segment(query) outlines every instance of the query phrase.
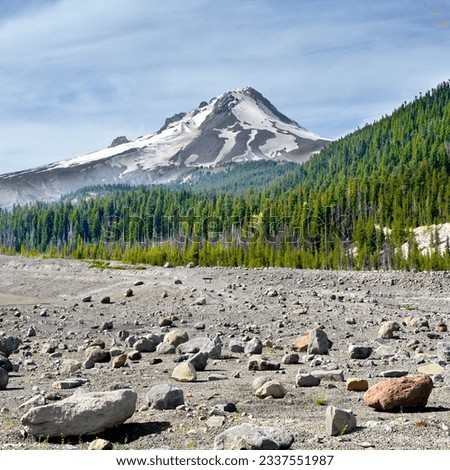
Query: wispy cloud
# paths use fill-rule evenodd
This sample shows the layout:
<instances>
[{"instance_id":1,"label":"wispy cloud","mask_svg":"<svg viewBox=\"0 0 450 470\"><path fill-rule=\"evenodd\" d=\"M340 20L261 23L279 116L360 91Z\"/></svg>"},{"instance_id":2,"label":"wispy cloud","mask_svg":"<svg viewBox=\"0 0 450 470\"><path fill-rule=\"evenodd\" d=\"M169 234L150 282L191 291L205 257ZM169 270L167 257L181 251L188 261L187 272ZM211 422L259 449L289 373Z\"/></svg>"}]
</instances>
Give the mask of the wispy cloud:
<instances>
[{"instance_id":1,"label":"wispy cloud","mask_svg":"<svg viewBox=\"0 0 450 470\"><path fill-rule=\"evenodd\" d=\"M201 101L234 88L250 85L258 89L283 112L306 127L326 137L336 138L391 111L404 101L450 77L447 55L450 48L450 29L436 24L450 16L440 3L404 0L368 2L352 0L335 1L259 0L216 2L212 0L134 0L44 1L4 0L0 5L0 172L34 166L92 151L106 146L118 134L131 138L157 130L168 115L192 109Z\"/></svg>"}]
</instances>

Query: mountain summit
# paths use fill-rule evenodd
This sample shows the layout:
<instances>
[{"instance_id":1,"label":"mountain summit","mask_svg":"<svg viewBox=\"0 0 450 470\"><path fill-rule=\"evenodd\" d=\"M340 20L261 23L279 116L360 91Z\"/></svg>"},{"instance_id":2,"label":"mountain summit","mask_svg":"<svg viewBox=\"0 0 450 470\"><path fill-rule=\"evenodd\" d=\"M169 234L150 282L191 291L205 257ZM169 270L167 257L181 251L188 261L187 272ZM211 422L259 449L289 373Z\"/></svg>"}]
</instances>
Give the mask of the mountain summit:
<instances>
[{"instance_id":1,"label":"mountain summit","mask_svg":"<svg viewBox=\"0 0 450 470\"><path fill-rule=\"evenodd\" d=\"M321 137L307 130L278 111L261 93L250 87L228 92L201 104L190 113L179 113L167 119L162 127L155 133L130 141L124 136L116 138L109 147L95 152L33 169L0 175L0 206L9 208L16 204L58 200L61 196L88 186L111 184L146 184L165 183L174 180L194 167L214 167L226 164L260 160L282 160L302 162L329 144L330 140Z\"/></svg>"}]
</instances>

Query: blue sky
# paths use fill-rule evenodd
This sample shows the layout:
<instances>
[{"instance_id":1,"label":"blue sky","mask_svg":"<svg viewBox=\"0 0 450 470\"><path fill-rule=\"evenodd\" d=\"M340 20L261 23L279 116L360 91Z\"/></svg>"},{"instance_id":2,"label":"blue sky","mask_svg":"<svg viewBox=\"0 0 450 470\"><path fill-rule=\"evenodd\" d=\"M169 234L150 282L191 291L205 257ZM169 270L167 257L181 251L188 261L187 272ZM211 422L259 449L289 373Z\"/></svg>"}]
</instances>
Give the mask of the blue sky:
<instances>
[{"instance_id":1,"label":"blue sky","mask_svg":"<svg viewBox=\"0 0 450 470\"><path fill-rule=\"evenodd\" d=\"M252 86L269 99L280 111L310 130L328 138L336 139L391 112L394 108L450 78L450 0L438 0L222 0L0 0L0 173L29 168L91 152L106 147L116 136L125 135L130 139L159 130L168 116L195 108L200 102L236 88Z\"/></svg>"}]
</instances>

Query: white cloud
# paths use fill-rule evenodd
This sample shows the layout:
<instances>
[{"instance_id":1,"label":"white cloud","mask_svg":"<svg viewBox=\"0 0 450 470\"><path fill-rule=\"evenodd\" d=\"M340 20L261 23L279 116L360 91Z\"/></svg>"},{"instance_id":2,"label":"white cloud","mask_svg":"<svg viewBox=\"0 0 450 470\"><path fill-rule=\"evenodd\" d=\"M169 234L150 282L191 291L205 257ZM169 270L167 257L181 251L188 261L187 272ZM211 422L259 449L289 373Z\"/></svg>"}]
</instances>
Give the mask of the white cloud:
<instances>
[{"instance_id":1,"label":"white cloud","mask_svg":"<svg viewBox=\"0 0 450 470\"><path fill-rule=\"evenodd\" d=\"M250 85L258 89L284 113L306 127L325 136L335 138L390 111L400 103L450 77L446 57L450 44L450 30L435 28L431 7L406 0L367 2L352 0L336 1L258 0L216 2L212 0L126 0L43 1L40 8L24 8L0 22L0 104L0 172L34 166L101 148L116 136L125 134L130 138L155 131L168 115L192 109L201 101L233 88Z\"/></svg>"}]
</instances>

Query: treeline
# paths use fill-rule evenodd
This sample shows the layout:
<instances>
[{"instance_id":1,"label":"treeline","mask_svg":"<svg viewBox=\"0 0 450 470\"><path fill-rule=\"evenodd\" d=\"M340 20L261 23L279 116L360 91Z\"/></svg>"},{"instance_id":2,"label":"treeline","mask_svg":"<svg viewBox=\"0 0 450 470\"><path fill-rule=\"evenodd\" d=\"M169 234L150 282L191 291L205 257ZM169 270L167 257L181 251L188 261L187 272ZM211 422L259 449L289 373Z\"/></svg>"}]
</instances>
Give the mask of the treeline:
<instances>
[{"instance_id":1,"label":"treeline","mask_svg":"<svg viewBox=\"0 0 450 470\"><path fill-rule=\"evenodd\" d=\"M392 114L337 141L306 163L293 169L276 165L251 168L245 165L223 172L222 186L220 173L212 175L211 183L191 188L144 187L101 190L98 197L90 195L50 205L39 204L0 212L0 246L3 253L38 254L79 258L115 259L131 263L163 264L168 261L178 265L192 262L202 265L243 266L277 266L330 269L450 269L450 248L441 255L436 248L442 242L434 232L430 252L421 252L410 229L450 221L450 84L446 82L409 104L405 103ZM259 172L276 182L252 189L223 188L235 181L248 181Z\"/></svg>"}]
</instances>

